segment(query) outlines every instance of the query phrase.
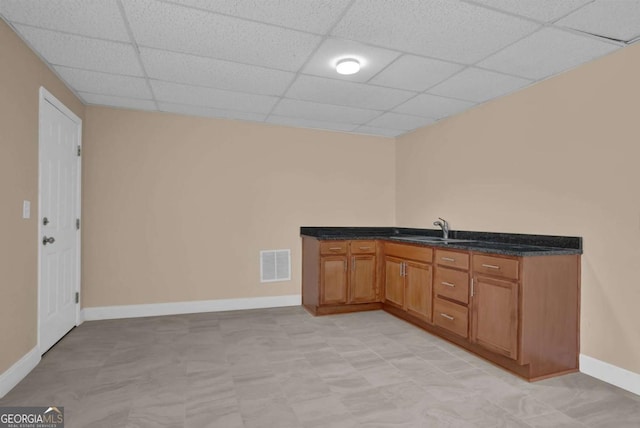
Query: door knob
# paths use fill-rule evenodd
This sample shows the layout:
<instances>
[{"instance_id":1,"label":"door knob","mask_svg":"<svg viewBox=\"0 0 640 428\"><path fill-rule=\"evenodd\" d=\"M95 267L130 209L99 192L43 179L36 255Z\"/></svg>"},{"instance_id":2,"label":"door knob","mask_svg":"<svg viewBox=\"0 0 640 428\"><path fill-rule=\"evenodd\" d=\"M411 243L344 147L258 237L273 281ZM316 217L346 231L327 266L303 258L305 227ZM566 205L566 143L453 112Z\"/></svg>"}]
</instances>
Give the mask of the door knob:
<instances>
[{"instance_id":1,"label":"door knob","mask_svg":"<svg viewBox=\"0 0 640 428\"><path fill-rule=\"evenodd\" d=\"M47 238L45 235L43 238L43 245L51 244L55 242L55 239L52 237Z\"/></svg>"}]
</instances>

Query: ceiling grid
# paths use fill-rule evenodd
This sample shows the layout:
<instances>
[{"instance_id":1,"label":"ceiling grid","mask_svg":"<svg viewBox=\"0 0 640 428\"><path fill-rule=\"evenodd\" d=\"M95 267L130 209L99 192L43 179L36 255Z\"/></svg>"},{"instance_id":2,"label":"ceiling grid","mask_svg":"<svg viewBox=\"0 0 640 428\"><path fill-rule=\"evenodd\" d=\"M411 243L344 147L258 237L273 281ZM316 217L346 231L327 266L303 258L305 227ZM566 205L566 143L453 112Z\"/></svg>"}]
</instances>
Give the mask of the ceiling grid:
<instances>
[{"instance_id":1,"label":"ceiling grid","mask_svg":"<svg viewBox=\"0 0 640 428\"><path fill-rule=\"evenodd\" d=\"M626 0L311 0L83 0L0 0L0 15L86 104L277 124L290 126L395 137L526 87L625 47L640 37L640 1ZM362 67L359 73L347 76L336 74L335 63L346 56L356 58Z\"/></svg>"}]
</instances>

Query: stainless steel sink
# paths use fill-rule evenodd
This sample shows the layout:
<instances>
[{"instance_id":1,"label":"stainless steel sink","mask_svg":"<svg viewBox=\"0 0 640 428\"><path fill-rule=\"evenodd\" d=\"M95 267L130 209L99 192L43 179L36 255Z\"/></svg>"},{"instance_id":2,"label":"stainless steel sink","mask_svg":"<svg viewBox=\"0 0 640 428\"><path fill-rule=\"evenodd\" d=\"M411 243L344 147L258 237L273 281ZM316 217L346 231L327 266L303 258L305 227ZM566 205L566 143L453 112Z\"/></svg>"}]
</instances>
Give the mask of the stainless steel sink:
<instances>
[{"instance_id":1,"label":"stainless steel sink","mask_svg":"<svg viewBox=\"0 0 640 428\"><path fill-rule=\"evenodd\" d=\"M468 240L448 238L446 239L441 237L425 236L416 236L407 235L403 236L395 236L392 238L396 239L410 241L414 241L440 243L454 243L473 242L473 240Z\"/></svg>"}]
</instances>

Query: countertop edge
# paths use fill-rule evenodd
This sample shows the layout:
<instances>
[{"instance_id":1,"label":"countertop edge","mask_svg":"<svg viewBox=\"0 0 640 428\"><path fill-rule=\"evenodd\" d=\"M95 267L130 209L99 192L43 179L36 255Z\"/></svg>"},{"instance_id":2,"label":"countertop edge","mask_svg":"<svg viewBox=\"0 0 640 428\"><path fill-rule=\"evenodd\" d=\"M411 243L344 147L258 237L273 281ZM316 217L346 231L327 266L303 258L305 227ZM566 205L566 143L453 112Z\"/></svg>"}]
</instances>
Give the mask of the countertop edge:
<instances>
[{"instance_id":1,"label":"countertop edge","mask_svg":"<svg viewBox=\"0 0 640 428\"><path fill-rule=\"evenodd\" d=\"M583 254L583 249L538 246L530 245L533 248L525 250L515 250L507 248L512 244L495 242L496 245L503 245L505 248L481 248L470 243L456 243L426 242L417 240L413 241L407 238L399 239L394 239L394 236L369 235L365 234L360 235L348 234L343 235L335 234L314 234L302 233L299 235L321 240L357 240L372 239L405 244L446 249L461 250L481 253L523 257L538 256L573 255L579 255ZM477 242L494 242L487 240L477 240ZM525 244L514 244L520 246Z\"/></svg>"}]
</instances>

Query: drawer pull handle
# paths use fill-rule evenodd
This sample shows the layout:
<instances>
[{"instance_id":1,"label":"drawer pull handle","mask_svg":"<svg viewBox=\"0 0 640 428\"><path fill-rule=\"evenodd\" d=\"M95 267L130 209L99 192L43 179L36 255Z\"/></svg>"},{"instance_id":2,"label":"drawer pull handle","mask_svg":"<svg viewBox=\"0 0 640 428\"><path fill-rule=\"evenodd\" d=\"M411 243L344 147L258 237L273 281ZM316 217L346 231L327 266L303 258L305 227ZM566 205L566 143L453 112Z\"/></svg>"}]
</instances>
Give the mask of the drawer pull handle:
<instances>
[{"instance_id":1,"label":"drawer pull handle","mask_svg":"<svg viewBox=\"0 0 640 428\"><path fill-rule=\"evenodd\" d=\"M455 319L454 317L444 313L441 313L440 315L445 318L452 321Z\"/></svg>"},{"instance_id":2,"label":"drawer pull handle","mask_svg":"<svg viewBox=\"0 0 640 428\"><path fill-rule=\"evenodd\" d=\"M368 250L372 247L367 246L363 247L362 246L358 248L361 250Z\"/></svg>"},{"instance_id":3,"label":"drawer pull handle","mask_svg":"<svg viewBox=\"0 0 640 428\"><path fill-rule=\"evenodd\" d=\"M440 258L444 261L453 262L455 262L455 259L454 258L446 257L442 257Z\"/></svg>"},{"instance_id":4,"label":"drawer pull handle","mask_svg":"<svg viewBox=\"0 0 640 428\"><path fill-rule=\"evenodd\" d=\"M500 266L487 264L483 264L480 266L490 269L500 269Z\"/></svg>"},{"instance_id":5,"label":"drawer pull handle","mask_svg":"<svg viewBox=\"0 0 640 428\"><path fill-rule=\"evenodd\" d=\"M455 284L444 281L442 281L441 284L449 287L455 287Z\"/></svg>"},{"instance_id":6,"label":"drawer pull handle","mask_svg":"<svg viewBox=\"0 0 640 428\"><path fill-rule=\"evenodd\" d=\"M343 249L340 247L330 247L329 250L334 251L338 251Z\"/></svg>"}]
</instances>

